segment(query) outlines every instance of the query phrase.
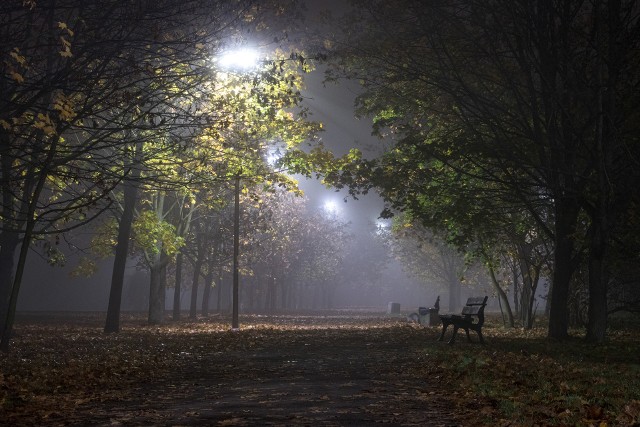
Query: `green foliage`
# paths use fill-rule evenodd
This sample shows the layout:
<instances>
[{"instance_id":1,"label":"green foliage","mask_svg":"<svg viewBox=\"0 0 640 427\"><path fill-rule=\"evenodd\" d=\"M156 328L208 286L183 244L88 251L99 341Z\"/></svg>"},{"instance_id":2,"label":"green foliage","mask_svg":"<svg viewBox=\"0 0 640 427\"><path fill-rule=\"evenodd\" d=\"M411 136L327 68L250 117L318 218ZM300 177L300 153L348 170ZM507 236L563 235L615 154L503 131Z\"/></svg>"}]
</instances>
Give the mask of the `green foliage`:
<instances>
[{"instance_id":1,"label":"green foliage","mask_svg":"<svg viewBox=\"0 0 640 427\"><path fill-rule=\"evenodd\" d=\"M133 224L134 239L136 247L152 255L157 255L162 251L171 256L175 255L184 244L184 238L177 235L175 226L163 220L159 219L156 213L152 211L143 211L135 220Z\"/></svg>"}]
</instances>

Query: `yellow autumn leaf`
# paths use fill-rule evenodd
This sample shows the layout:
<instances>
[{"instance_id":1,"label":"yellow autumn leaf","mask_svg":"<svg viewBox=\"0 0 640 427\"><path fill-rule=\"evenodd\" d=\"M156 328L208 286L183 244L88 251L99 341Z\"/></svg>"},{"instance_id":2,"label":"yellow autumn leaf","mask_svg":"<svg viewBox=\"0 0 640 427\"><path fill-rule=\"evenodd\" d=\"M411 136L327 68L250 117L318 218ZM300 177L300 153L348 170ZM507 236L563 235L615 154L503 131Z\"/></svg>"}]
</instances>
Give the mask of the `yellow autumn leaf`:
<instances>
[{"instance_id":1,"label":"yellow autumn leaf","mask_svg":"<svg viewBox=\"0 0 640 427\"><path fill-rule=\"evenodd\" d=\"M10 71L10 75L13 80L20 84L24 83L24 77L20 74L14 71Z\"/></svg>"},{"instance_id":2,"label":"yellow autumn leaf","mask_svg":"<svg viewBox=\"0 0 640 427\"><path fill-rule=\"evenodd\" d=\"M42 130L46 135L50 136L55 134L55 127L48 114L38 113L37 118L33 126L38 129Z\"/></svg>"},{"instance_id":3,"label":"yellow autumn leaf","mask_svg":"<svg viewBox=\"0 0 640 427\"><path fill-rule=\"evenodd\" d=\"M74 105L71 99L67 97L62 93L57 93L54 100L53 105L53 109L58 111L60 119L68 122L73 120L76 116L74 109Z\"/></svg>"},{"instance_id":4,"label":"yellow autumn leaf","mask_svg":"<svg viewBox=\"0 0 640 427\"><path fill-rule=\"evenodd\" d=\"M27 68L26 59L20 52L20 50L16 47L10 52L10 56L18 63L24 68Z\"/></svg>"},{"instance_id":5,"label":"yellow autumn leaf","mask_svg":"<svg viewBox=\"0 0 640 427\"><path fill-rule=\"evenodd\" d=\"M62 22L58 22L58 26L61 30L65 31L71 36L75 35L74 34L74 32L70 29L66 23Z\"/></svg>"},{"instance_id":6,"label":"yellow autumn leaf","mask_svg":"<svg viewBox=\"0 0 640 427\"><path fill-rule=\"evenodd\" d=\"M63 57L69 57L73 56L71 50L71 42L66 39L62 36L60 36L60 40L63 48L64 49L58 53Z\"/></svg>"}]
</instances>

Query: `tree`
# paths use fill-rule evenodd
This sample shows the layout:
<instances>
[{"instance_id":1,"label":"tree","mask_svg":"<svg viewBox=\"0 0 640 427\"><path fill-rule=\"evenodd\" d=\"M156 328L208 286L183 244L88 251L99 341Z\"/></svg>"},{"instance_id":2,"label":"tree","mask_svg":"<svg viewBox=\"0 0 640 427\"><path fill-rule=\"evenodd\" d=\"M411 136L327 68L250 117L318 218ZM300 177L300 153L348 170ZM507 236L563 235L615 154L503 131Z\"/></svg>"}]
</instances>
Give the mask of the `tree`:
<instances>
[{"instance_id":1,"label":"tree","mask_svg":"<svg viewBox=\"0 0 640 427\"><path fill-rule=\"evenodd\" d=\"M604 338L602 307L606 307L606 281L603 256L612 237L602 235L609 221L616 221L617 214L606 208L613 199L624 206L623 181L603 177L631 172L633 163L617 155L623 150L635 151L631 134L637 113L630 99L637 76L631 64L637 63L635 47L637 43L635 1L608 1L587 3L569 0L553 2L480 2L468 0L447 3L407 1L392 4L381 2L357 2L345 37L336 44L334 74L360 79L365 92L357 99L360 113L374 116L376 132L396 134L397 152L375 166L362 161L342 171L341 183L355 186L375 177L387 176L401 164L406 166L406 177L424 182L424 174L433 179L440 163L446 173L479 181L472 199L466 200L449 191L453 205L491 199L497 202L498 211L485 204L497 216L515 210L525 211L554 243L549 337L567 337L567 300L569 287L577 261L576 239L588 231L579 220L582 212L589 212L589 235L597 240L589 250L597 265L590 266L591 300L592 304L588 336L597 342ZM384 196L398 208L412 202L388 192ZM376 170L368 177L360 171L370 166ZM402 192L419 199L420 188L415 192ZM622 82L620 72L631 78ZM411 159L417 152L420 160Z\"/></svg>"},{"instance_id":2,"label":"tree","mask_svg":"<svg viewBox=\"0 0 640 427\"><path fill-rule=\"evenodd\" d=\"M405 267L409 271L422 282L437 286L447 291L449 296L448 303L450 312L459 311L461 306L461 282L467 269L463 255L455 248L439 239L431 232L420 225L400 221L398 225L394 226L392 231L393 235L390 245L394 255Z\"/></svg>"},{"instance_id":3,"label":"tree","mask_svg":"<svg viewBox=\"0 0 640 427\"><path fill-rule=\"evenodd\" d=\"M283 61L278 67L271 67L272 75L265 74L258 80L243 82L244 87L238 86L240 80L200 71L211 64L207 58L185 56L187 60L196 61L196 65L180 62L184 56L174 56L175 46L169 46L166 57L169 62L167 69L173 70L172 78L168 79L166 91L158 91L164 104L155 105L154 110L147 112L146 118L159 119L161 123L170 123L173 127L158 133L156 137L161 143L152 148L150 157L151 172L144 177L147 184L156 194L154 198L157 218L162 222L169 211L163 212L165 193L168 189L185 186L184 179L193 192L194 185L220 184L225 174L215 170L213 179L205 176L212 169L198 163L208 163L202 153L213 152L212 165L223 164L226 172L234 160L244 158L223 145L223 132L230 133L240 123L245 126L254 114L245 109L263 105L262 115L269 117L280 112L276 107L289 106L300 98L294 90L299 79L294 77ZM172 254L161 249L166 241L156 240L152 253L146 252L146 261L151 271L149 321L153 323L163 322L165 290L163 284L166 279L164 272ZM257 10L239 8L231 10L230 21L221 26L230 29L240 16L249 20L244 25L260 28L264 17L248 19ZM188 28L201 38L202 26L199 13L206 13L198 8L191 18L196 24ZM182 171L166 166L185 155L187 159L176 162L182 167ZM261 92L267 88L287 87L287 92L283 90L268 94ZM181 40L190 40L194 38L187 33L181 33ZM213 146L191 146L195 142L202 145L213 142ZM201 50L205 43L196 43L196 48ZM200 73L191 73L194 65ZM279 71L282 81L274 77ZM282 120L273 120L272 123L282 123ZM259 127L250 132L258 133ZM276 13L281 5L276 5Z\"/></svg>"},{"instance_id":4,"label":"tree","mask_svg":"<svg viewBox=\"0 0 640 427\"><path fill-rule=\"evenodd\" d=\"M177 144L198 122L182 120L195 115L175 101L198 86L209 73L211 47L220 50L223 37L232 37L240 26L264 28L264 19L274 16L285 20L281 10L294 4L286 0L270 2L191 0L179 3L163 0L150 4L137 1L134 5L113 1L90 4L75 0L27 2L8 1L2 4L3 39L8 47L2 49L2 112L0 117L3 212L0 251L0 293L3 345L7 346L25 257L21 255L15 268L12 262L17 248L25 255L33 238L49 234L60 234L97 216L113 201L111 191L123 181L131 181L131 168L124 167L134 147L153 133ZM163 180L152 173L154 165L143 161L141 178ZM113 303L117 305L121 279L122 274L114 273ZM145 147L144 159L152 158ZM108 312L117 313L120 307L113 307ZM117 262L116 267L123 268L125 263Z\"/></svg>"},{"instance_id":5,"label":"tree","mask_svg":"<svg viewBox=\"0 0 640 427\"><path fill-rule=\"evenodd\" d=\"M135 147L137 135L133 128L144 130L151 126L147 120L143 126L130 120L139 118L140 103L132 102L132 81L137 81L137 100L153 102L147 89L158 68L150 64L161 56L154 51L152 28L138 25L145 12L159 21L171 2L158 2L153 11L143 12L141 8L126 9L116 3L88 5L84 2L69 0L55 2L47 1L27 4L11 1L2 3L2 38L10 50L2 50L2 59L6 67L2 82L2 111L0 119L2 180L2 230L0 248L0 320L3 332L2 347L7 349L27 251L34 237L62 233L96 218L110 203L110 192L131 170L112 169L113 154L127 155L122 141ZM21 253L17 265L12 264L18 247Z\"/></svg>"}]
</instances>

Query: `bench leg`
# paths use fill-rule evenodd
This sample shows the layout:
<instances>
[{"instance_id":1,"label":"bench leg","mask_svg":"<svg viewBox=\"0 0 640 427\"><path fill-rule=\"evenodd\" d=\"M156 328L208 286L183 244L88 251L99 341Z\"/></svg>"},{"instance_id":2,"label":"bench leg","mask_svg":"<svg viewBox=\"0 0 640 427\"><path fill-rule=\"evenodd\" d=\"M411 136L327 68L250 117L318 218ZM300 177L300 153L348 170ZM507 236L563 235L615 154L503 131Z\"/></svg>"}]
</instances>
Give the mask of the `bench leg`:
<instances>
[{"instance_id":1,"label":"bench leg","mask_svg":"<svg viewBox=\"0 0 640 427\"><path fill-rule=\"evenodd\" d=\"M456 339L457 332L459 328L458 326L454 324L453 334L452 334L451 338L448 342L449 345L452 345L455 341L455 337Z\"/></svg>"},{"instance_id":2,"label":"bench leg","mask_svg":"<svg viewBox=\"0 0 640 427\"><path fill-rule=\"evenodd\" d=\"M470 339L469 329L467 328L464 329L465 331L468 342L472 342L471 337Z\"/></svg>"},{"instance_id":3,"label":"bench leg","mask_svg":"<svg viewBox=\"0 0 640 427\"><path fill-rule=\"evenodd\" d=\"M477 332L479 339L480 343L484 345L483 335L482 337L481 329L478 329Z\"/></svg>"},{"instance_id":4,"label":"bench leg","mask_svg":"<svg viewBox=\"0 0 640 427\"><path fill-rule=\"evenodd\" d=\"M442 341L445 335L446 329L448 328L449 324L450 323L447 323L443 322L443 325L441 334L439 338L438 337L438 341Z\"/></svg>"}]
</instances>

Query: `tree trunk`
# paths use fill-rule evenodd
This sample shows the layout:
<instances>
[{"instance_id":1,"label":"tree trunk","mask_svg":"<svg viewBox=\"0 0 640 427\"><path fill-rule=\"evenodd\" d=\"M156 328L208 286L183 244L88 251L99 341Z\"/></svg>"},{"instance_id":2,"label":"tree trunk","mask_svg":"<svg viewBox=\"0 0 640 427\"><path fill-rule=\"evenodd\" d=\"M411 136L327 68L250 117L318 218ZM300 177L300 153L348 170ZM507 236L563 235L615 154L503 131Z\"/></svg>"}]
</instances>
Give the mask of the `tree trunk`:
<instances>
[{"instance_id":1,"label":"tree trunk","mask_svg":"<svg viewBox=\"0 0 640 427\"><path fill-rule=\"evenodd\" d=\"M606 239L600 225L592 225L591 241L588 264L589 268L589 307L586 339L591 342L600 343L606 339L606 333L608 318L608 306L607 301L608 279L606 264L606 258L607 244Z\"/></svg>"},{"instance_id":2,"label":"tree trunk","mask_svg":"<svg viewBox=\"0 0 640 427\"><path fill-rule=\"evenodd\" d=\"M532 297L529 302L528 309L529 317L526 325L524 326L528 329L533 328L536 312L534 305L536 300L536 293L539 283L540 277L540 273L542 266L536 266L534 270L534 274L531 278L531 284L530 282L531 289L531 293Z\"/></svg>"},{"instance_id":3,"label":"tree trunk","mask_svg":"<svg viewBox=\"0 0 640 427\"><path fill-rule=\"evenodd\" d=\"M520 273L522 280L522 292L520 302L520 315L523 327L527 329L532 329L535 317L533 310L541 266L534 265L532 249L527 243L522 243L517 246L518 258L518 262Z\"/></svg>"},{"instance_id":4,"label":"tree trunk","mask_svg":"<svg viewBox=\"0 0 640 427\"><path fill-rule=\"evenodd\" d=\"M14 278L15 258L16 250L20 242L18 233L6 230L0 233L0 330L4 330L9 309L10 299Z\"/></svg>"},{"instance_id":5,"label":"tree trunk","mask_svg":"<svg viewBox=\"0 0 640 427\"><path fill-rule=\"evenodd\" d=\"M174 289L173 306L173 320L177 322L180 318L181 312L181 280L182 276L183 256L181 250L176 257L175 285Z\"/></svg>"},{"instance_id":6,"label":"tree trunk","mask_svg":"<svg viewBox=\"0 0 640 427\"><path fill-rule=\"evenodd\" d=\"M0 345L0 349L4 352L8 352L17 303L20 288L28 251L33 235L33 231L35 224L35 208L33 210L30 209L29 218L22 241L13 284L11 291L5 323L1 332ZM39 196L34 199L38 200ZM34 201L33 206L35 207Z\"/></svg>"},{"instance_id":7,"label":"tree trunk","mask_svg":"<svg viewBox=\"0 0 640 427\"><path fill-rule=\"evenodd\" d=\"M551 304L550 303L551 299L552 289L553 288L552 283L548 283L547 295L545 301L545 309L544 313L546 318L550 318L550 308Z\"/></svg>"},{"instance_id":8,"label":"tree trunk","mask_svg":"<svg viewBox=\"0 0 640 427\"><path fill-rule=\"evenodd\" d=\"M190 305L190 319L195 320L197 317L197 301L199 284L199 280L201 272L203 262L201 258L198 253L198 258L195 263L194 268L192 284L191 292Z\"/></svg>"},{"instance_id":9,"label":"tree trunk","mask_svg":"<svg viewBox=\"0 0 640 427\"><path fill-rule=\"evenodd\" d=\"M217 313L221 313L222 292L223 278L223 271L221 267L218 273L217 291L216 310Z\"/></svg>"},{"instance_id":10,"label":"tree trunk","mask_svg":"<svg viewBox=\"0 0 640 427\"><path fill-rule=\"evenodd\" d=\"M556 201L554 267L552 277L553 285L551 295L548 337L561 340L568 338L568 300L570 283L574 270L574 242L578 212L578 207L573 199L562 198Z\"/></svg>"},{"instance_id":11,"label":"tree trunk","mask_svg":"<svg viewBox=\"0 0 640 427\"><path fill-rule=\"evenodd\" d=\"M166 280L165 267L168 262L168 258L163 249L163 243L160 241L156 243L156 253L151 256L149 261L150 271L150 288L149 309L148 322L151 324L160 324L164 323ZM164 191L158 191L154 204L154 208L159 221L163 221L166 196Z\"/></svg>"},{"instance_id":12,"label":"tree trunk","mask_svg":"<svg viewBox=\"0 0 640 427\"><path fill-rule=\"evenodd\" d=\"M132 181L127 181L124 185L124 191L123 212L120 220L112 274L110 293L104 330L105 333L114 333L120 331L120 315L122 294L126 264L128 255L129 243L134 215L138 189L138 184Z\"/></svg>"},{"instance_id":13,"label":"tree trunk","mask_svg":"<svg viewBox=\"0 0 640 427\"><path fill-rule=\"evenodd\" d=\"M205 276L204 281L204 285L201 314L205 317L209 315L209 311L211 291L212 286L213 282L213 269L210 265L208 271Z\"/></svg>"},{"instance_id":14,"label":"tree trunk","mask_svg":"<svg viewBox=\"0 0 640 427\"><path fill-rule=\"evenodd\" d=\"M20 242L20 235L16 230L20 228L15 219L16 214L14 204L17 202L12 190L12 178L10 173L14 159L14 157L8 154L9 150L9 142L6 137L6 133L0 130L0 134L3 135L2 142L2 150L0 150L0 157L2 177L0 181L2 201L2 212L1 214L3 231L0 232L0 331L4 330L9 309L10 298L14 281L14 275L16 252L18 246Z\"/></svg>"},{"instance_id":15,"label":"tree trunk","mask_svg":"<svg viewBox=\"0 0 640 427\"><path fill-rule=\"evenodd\" d=\"M109 333L119 332L120 328L119 324L124 277L132 227L138 193L139 181L141 174L141 170L137 165L140 163L144 146L142 142L137 142L133 148L133 158L128 160L131 163L125 163L125 174L129 176L124 182L122 215L120 220L112 274L110 293L104 332Z\"/></svg>"},{"instance_id":16,"label":"tree trunk","mask_svg":"<svg viewBox=\"0 0 640 427\"><path fill-rule=\"evenodd\" d=\"M10 341L17 303L28 252L31 243L36 222L36 208L49 174L49 166L57 149L60 138L56 137L51 143L44 164L43 168L39 171L37 181L32 191L26 191L22 194L26 201L23 202L25 223L25 229L20 244L20 250L11 288L5 317L3 327L0 331L1 335L0 340L0 351L9 352ZM31 185L25 185L25 189L31 190Z\"/></svg>"},{"instance_id":17,"label":"tree trunk","mask_svg":"<svg viewBox=\"0 0 640 427\"><path fill-rule=\"evenodd\" d=\"M515 325L514 317L512 309L509 301L508 296L501 287L495 275L493 268L489 264L488 269L492 283L501 302L503 310L506 310L508 321L510 327L514 327Z\"/></svg>"},{"instance_id":18,"label":"tree trunk","mask_svg":"<svg viewBox=\"0 0 640 427\"><path fill-rule=\"evenodd\" d=\"M610 171L614 169L612 157L616 149L616 142L620 139L617 133L617 112L615 96L615 88L620 79L622 56L619 48L622 36L621 11L621 1L616 0L603 3L604 9L595 19L605 18L607 22L598 23L601 28L607 27L607 31L598 31L596 43L598 53L596 71L598 81L597 92L597 110L598 116L595 135L597 168L597 182L598 188L597 197L593 211L590 233L589 272L589 308L586 340L601 344L606 338L608 310L607 299L609 277L607 263L610 235L611 205L614 195L611 188ZM598 10L601 4L597 3ZM609 88L605 93L605 87Z\"/></svg>"},{"instance_id":19,"label":"tree trunk","mask_svg":"<svg viewBox=\"0 0 640 427\"><path fill-rule=\"evenodd\" d=\"M448 281L449 283L449 311L452 312L458 311L461 305L461 288L460 281L454 277L450 277Z\"/></svg>"},{"instance_id":20,"label":"tree trunk","mask_svg":"<svg viewBox=\"0 0 640 427\"><path fill-rule=\"evenodd\" d=\"M46 166L41 172L36 186L33 192L30 196L28 210L26 213L26 227L20 245L20 250L19 254L7 307L6 316L0 338L0 351L9 352L10 341L17 303L28 252L31 243L36 222L36 206L42 192L48 173ZM50 154L54 150L57 144L53 143ZM51 155L48 155L49 161L51 160Z\"/></svg>"},{"instance_id":21,"label":"tree trunk","mask_svg":"<svg viewBox=\"0 0 640 427\"><path fill-rule=\"evenodd\" d=\"M164 321L164 309L162 296L161 294L164 289L161 289L162 285L162 281L161 277L163 270L159 259L150 266L150 292L149 303L148 324L162 324ZM160 258L161 254L156 257Z\"/></svg>"},{"instance_id":22,"label":"tree trunk","mask_svg":"<svg viewBox=\"0 0 640 427\"><path fill-rule=\"evenodd\" d=\"M270 293L270 297L268 309L270 313L274 313L276 311L277 299L277 279L274 275L271 279Z\"/></svg>"}]
</instances>

